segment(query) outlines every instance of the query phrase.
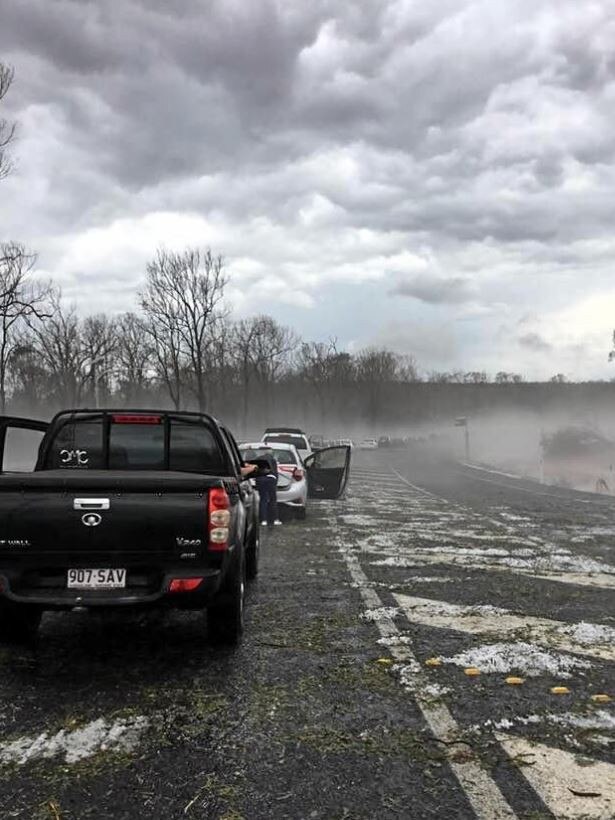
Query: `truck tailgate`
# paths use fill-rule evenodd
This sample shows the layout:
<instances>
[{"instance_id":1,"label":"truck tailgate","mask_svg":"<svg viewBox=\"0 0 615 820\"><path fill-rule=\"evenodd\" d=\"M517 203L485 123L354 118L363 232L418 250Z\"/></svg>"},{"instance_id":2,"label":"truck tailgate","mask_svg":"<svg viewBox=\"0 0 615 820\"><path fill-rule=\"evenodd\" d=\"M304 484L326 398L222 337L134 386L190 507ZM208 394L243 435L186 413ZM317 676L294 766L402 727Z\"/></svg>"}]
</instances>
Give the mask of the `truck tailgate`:
<instances>
[{"instance_id":1,"label":"truck tailgate","mask_svg":"<svg viewBox=\"0 0 615 820\"><path fill-rule=\"evenodd\" d=\"M47 471L26 476L0 476L0 572L9 565L14 572L13 581L22 593L34 592L38 589L65 589L67 568L125 568L128 572L128 587L153 592L160 586L162 575L173 566L183 567L185 560L211 563L208 554L207 501L209 488L223 485L222 479L181 473L113 473Z\"/></svg>"}]
</instances>

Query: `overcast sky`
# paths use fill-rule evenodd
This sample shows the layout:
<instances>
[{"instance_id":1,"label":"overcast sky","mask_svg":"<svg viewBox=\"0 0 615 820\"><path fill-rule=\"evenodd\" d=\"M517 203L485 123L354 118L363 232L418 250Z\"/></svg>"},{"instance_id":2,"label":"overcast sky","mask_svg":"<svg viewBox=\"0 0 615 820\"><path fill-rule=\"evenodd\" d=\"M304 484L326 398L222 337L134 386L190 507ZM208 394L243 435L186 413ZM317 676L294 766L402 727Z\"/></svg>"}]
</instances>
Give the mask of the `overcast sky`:
<instances>
[{"instance_id":1,"label":"overcast sky","mask_svg":"<svg viewBox=\"0 0 615 820\"><path fill-rule=\"evenodd\" d=\"M226 256L231 280L229 296L237 315L267 312L312 340L335 336L350 349L376 343L415 354L422 369L512 370L543 379L561 371L573 378L615 378L615 366L606 361L615 314L615 0L180 0L0 0L0 59L15 66L16 79L3 104L3 115L20 121L15 174L0 184L0 239L19 239L38 252L40 273L52 275L82 311L132 309L146 263L158 246L205 245Z\"/></svg>"}]
</instances>

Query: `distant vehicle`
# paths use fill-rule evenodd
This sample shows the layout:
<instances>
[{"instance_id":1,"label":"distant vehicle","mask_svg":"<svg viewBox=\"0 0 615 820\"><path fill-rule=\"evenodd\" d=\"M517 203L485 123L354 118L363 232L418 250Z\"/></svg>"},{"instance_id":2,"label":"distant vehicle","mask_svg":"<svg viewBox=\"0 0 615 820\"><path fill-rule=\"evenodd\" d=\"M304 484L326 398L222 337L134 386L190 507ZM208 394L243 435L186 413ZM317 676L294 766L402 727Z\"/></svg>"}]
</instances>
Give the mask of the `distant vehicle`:
<instances>
[{"instance_id":1,"label":"distant vehicle","mask_svg":"<svg viewBox=\"0 0 615 820\"><path fill-rule=\"evenodd\" d=\"M258 572L259 541L258 496L241 472L239 449L228 429L209 416L193 412L122 410L72 410L59 413L49 422L0 416L0 640L17 641L30 638L37 630L43 611L83 608L172 607L207 611L207 630L214 642L236 644L243 629L245 583Z\"/></svg>"},{"instance_id":2,"label":"distant vehicle","mask_svg":"<svg viewBox=\"0 0 615 820\"><path fill-rule=\"evenodd\" d=\"M389 436L380 436L377 442L377 446L380 448L388 447L391 446L391 440Z\"/></svg>"},{"instance_id":3,"label":"distant vehicle","mask_svg":"<svg viewBox=\"0 0 615 820\"><path fill-rule=\"evenodd\" d=\"M302 520L306 518L308 491L307 477L302 461L296 448L293 444L277 443L268 443L262 442L244 443L240 444L240 452L243 460L249 462L261 458L268 452L272 452L278 464L277 499L278 503L293 511L296 518Z\"/></svg>"},{"instance_id":4,"label":"distant vehicle","mask_svg":"<svg viewBox=\"0 0 615 820\"><path fill-rule=\"evenodd\" d=\"M601 492L615 492L615 443L597 431L580 427L567 427L542 437L543 469L545 482Z\"/></svg>"},{"instance_id":5,"label":"distant vehicle","mask_svg":"<svg viewBox=\"0 0 615 820\"><path fill-rule=\"evenodd\" d=\"M312 448L305 433L301 430L297 428L286 428L280 427L278 428L267 428L262 438L262 442L270 444L274 443L287 444L295 446L303 462L312 452Z\"/></svg>"},{"instance_id":6,"label":"distant vehicle","mask_svg":"<svg viewBox=\"0 0 615 820\"><path fill-rule=\"evenodd\" d=\"M378 448L378 441L375 439L365 439L360 442L358 446L360 450L372 450Z\"/></svg>"},{"instance_id":7,"label":"distant vehicle","mask_svg":"<svg viewBox=\"0 0 615 820\"><path fill-rule=\"evenodd\" d=\"M347 439L340 439L336 442L339 446L343 446L354 447L354 443L352 439L345 438Z\"/></svg>"}]
</instances>

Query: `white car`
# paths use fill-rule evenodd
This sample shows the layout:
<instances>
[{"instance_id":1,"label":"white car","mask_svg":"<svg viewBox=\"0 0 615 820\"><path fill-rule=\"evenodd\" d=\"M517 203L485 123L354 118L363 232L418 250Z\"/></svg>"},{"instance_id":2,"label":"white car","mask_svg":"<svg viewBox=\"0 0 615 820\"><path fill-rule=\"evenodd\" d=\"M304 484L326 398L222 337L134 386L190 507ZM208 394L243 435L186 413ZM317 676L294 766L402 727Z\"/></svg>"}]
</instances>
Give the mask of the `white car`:
<instances>
[{"instance_id":1,"label":"white car","mask_svg":"<svg viewBox=\"0 0 615 820\"><path fill-rule=\"evenodd\" d=\"M305 520L308 491L308 486L306 474L301 458L294 444L261 441L254 443L243 443L239 445L240 452L243 459L248 462L261 457L268 452L272 453L278 464L277 500L279 504L293 510L296 518Z\"/></svg>"},{"instance_id":2,"label":"white car","mask_svg":"<svg viewBox=\"0 0 615 820\"><path fill-rule=\"evenodd\" d=\"M360 450L370 450L378 448L378 443L376 439L365 439L360 442L358 446Z\"/></svg>"},{"instance_id":3,"label":"white car","mask_svg":"<svg viewBox=\"0 0 615 820\"><path fill-rule=\"evenodd\" d=\"M283 428L268 428L263 435L262 442L269 444L284 444L293 445L296 449L303 462L313 452L307 436L299 428Z\"/></svg>"}]
</instances>

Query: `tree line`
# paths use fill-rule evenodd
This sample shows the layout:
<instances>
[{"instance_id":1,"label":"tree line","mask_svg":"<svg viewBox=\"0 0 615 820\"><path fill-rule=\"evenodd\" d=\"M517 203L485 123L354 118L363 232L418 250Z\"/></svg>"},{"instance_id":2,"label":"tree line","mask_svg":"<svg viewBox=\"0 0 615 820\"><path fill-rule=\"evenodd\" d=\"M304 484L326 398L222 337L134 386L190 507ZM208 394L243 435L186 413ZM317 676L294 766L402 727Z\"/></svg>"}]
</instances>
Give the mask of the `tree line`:
<instances>
[{"instance_id":1,"label":"tree line","mask_svg":"<svg viewBox=\"0 0 615 820\"><path fill-rule=\"evenodd\" d=\"M182 251L158 250L147 266L134 311L112 316L102 313L80 317L74 307L67 306L58 287L35 280L32 257L20 245L4 245L0 261L0 408L14 407L47 412L58 407L121 405L163 405L177 409L193 409L229 415L246 432L255 415L264 421L275 415L281 390L315 408L323 423L333 410L343 414L345 405L357 390L363 395L366 415L375 422L381 411L383 392L389 382L414 382L419 378L414 360L385 349L368 348L353 354L339 349L336 340L309 343L267 314L235 319L224 304L224 293L228 280L223 259L208 249L189 248Z\"/></svg>"},{"instance_id":2,"label":"tree line","mask_svg":"<svg viewBox=\"0 0 615 820\"><path fill-rule=\"evenodd\" d=\"M485 371L419 373L414 357L372 346L353 353L339 348L336 340L308 342L267 314L235 319L223 301L228 279L224 260L209 249L157 250L146 268L133 311L112 315L98 313L82 317L66 303L54 283L41 283L34 277L34 259L20 245L4 244L0 258L0 407L48 415L53 409L82 406L156 406L212 412L224 417L245 435L269 423L304 423L326 433L334 426L360 426L374 431L388 424L412 423L477 408L468 390L486 407L499 402L498 396L519 397L524 388L530 388L519 374L500 371L491 380ZM561 384L564 378L556 375L551 381Z\"/></svg>"}]
</instances>

